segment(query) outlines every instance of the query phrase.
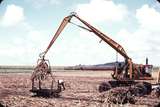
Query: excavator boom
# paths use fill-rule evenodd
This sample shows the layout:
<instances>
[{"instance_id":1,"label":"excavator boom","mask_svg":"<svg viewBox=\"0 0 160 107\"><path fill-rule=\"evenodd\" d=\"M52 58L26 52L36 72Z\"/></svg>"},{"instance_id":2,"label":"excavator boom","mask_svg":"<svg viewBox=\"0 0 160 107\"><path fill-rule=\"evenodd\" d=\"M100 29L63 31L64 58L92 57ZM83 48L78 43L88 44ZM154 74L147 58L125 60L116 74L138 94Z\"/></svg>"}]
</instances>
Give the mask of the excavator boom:
<instances>
[{"instance_id":1,"label":"excavator boom","mask_svg":"<svg viewBox=\"0 0 160 107\"><path fill-rule=\"evenodd\" d=\"M48 51L51 47L60 34L68 23L68 21L69 23L72 17L72 15L65 17L61 23L58 29L50 42L48 46L42 55L45 56L46 55Z\"/></svg>"},{"instance_id":2,"label":"excavator boom","mask_svg":"<svg viewBox=\"0 0 160 107\"><path fill-rule=\"evenodd\" d=\"M62 22L61 23L61 24L55 34L50 42L50 43L44 53L44 55L46 54L52 45L60 34L67 24L71 21L72 17L75 17L76 18L81 22L88 27L87 30L90 30L88 31L92 32L108 44L120 54L126 59L130 59L128 55L126 53L122 46L107 36L103 33L101 32L97 29L85 21L79 17L74 13L72 13L72 14L64 18ZM87 29L84 27L83 27L83 29Z\"/></svg>"},{"instance_id":3,"label":"excavator boom","mask_svg":"<svg viewBox=\"0 0 160 107\"><path fill-rule=\"evenodd\" d=\"M108 44L120 54L124 57L124 58L129 59L129 58L122 46L116 42L112 39L108 37L108 36L101 32L97 29L82 19L76 15L74 15L75 17L90 29L90 31L91 31L100 38Z\"/></svg>"},{"instance_id":4,"label":"excavator boom","mask_svg":"<svg viewBox=\"0 0 160 107\"><path fill-rule=\"evenodd\" d=\"M121 55L123 56L125 60L128 64L127 66L129 66L129 68L127 72L129 71L130 75L130 78L132 78L132 61L130 57L129 59L129 57L125 51L122 46L106 35L91 25L82 19L75 13L70 13L72 14L64 18L55 34L49 44L46 50L42 53L40 55L41 58L44 58L48 51L51 47L62 31L68 23L70 23L75 24L71 22L71 20L74 16L77 19L86 26L87 26L87 28L82 26L78 25L77 26L83 29L88 30L88 31L93 33L100 38L109 45ZM119 74L115 73L114 72L115 77L113 78L117 79L117 75Z\"/></svg>"}]
</instances>

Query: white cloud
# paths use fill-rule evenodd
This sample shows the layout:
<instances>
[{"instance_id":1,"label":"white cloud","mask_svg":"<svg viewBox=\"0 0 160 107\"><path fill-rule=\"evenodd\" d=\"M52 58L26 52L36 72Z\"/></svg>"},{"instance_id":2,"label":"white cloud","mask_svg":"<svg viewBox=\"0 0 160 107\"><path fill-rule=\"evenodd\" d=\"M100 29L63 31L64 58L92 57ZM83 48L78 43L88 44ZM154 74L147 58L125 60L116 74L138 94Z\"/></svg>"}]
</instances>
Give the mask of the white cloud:
<instances>
[{"instance_id":1,"label":"white cloud","mask_svg":"<svg viewBox=\"0 0 160 107\"><path fill-rule=\"evenodd\" d=\"M156 8L150 7L148 5L144 5L139 9L137 9L136 17L138 21L140 24L139 30L140 28L141 30L144 29L142 30L148 33L142 36L144 36L145 37L146 45L147 43L152 50L153 55L155 55L159 53L160 52L160 50L158 50L157 49L160 44L159 33L160 35L160 11L156 10ZM158 53L157 51L158 51L159 51Z\"/></svg>"},{"instance_id":2,"label":"white cloud","mask_svg":"<svg viewBox=\"0 0 160 107\"><path fill-rule=\"evenodd\" d=\"M17 65L15 64L22 65L33 64L33 58L30 57L32 57L31 54L31 52L33 56L34 55L33 50L33 48L29 48L25 46L27 45L25 44L23 39L23 43L19 43L19 42L16 44L12 42L11 42L7 44L1 44L0 46L1 50L0 57L2 62L1 63L1 64L8 65ZM33 51L30 51L31 50Z\"/></svg>"},{"instance_id":3,"label":"white cloud","mask_svg":"<svg viewBox=\"0 0 160 107\"><path fill-rule=\"evenodd\" d=\"M24 12L23 8L19 6L17 6L13 4L9 5L8 5L3 17L2 18L1 22L3 26L13 26L21 22L25 19Z\"/></svg>"},{"instance_id":4,"label":"white cloud","mask_svg":"<svg viewBox=\"0 0 160 107\"><path fill-rule=\"evenodd\" d=\"M92 64L103 63L108 62L115 61L115 57L116 53L112 48L105 43L104 42L100 43L99 44L100 38L95 35L94 34L84 30L80 30L80 32L77 32L75 36L69 34L73 34L71 33L70 33L66 35L60 35L63 36L63 39L61 39L57 40L55 44L54 43L52 47L50 50L47 55L51 61L51 63L54 63L54 65L66 65L64 66L70 65L87 64ZM48 42L47 44L49 44Z\"/></svg>"},{"instance_id":5,"label":"white cloud","mask_svg":"<svg viewBox=\"0 0 160 107\"><path fill-rule=\"evenodd\" d=\"M123 46L124 46L127 51L130 52L144 51L148 51L149 49L150 48L145 46L147 46L146 43L150 34L151 33L146 30L142 29L138 29L134 32L130 32L125 29L121 29L117 34L117 39L122 45Z\"/></svg>"},{"instance_id":6,"label":"white cloud","mask_svg":"<svg viewBox=\"0 0 160 107\"><path fill-rule=\"evenodd\" d=\"M16 37L13 38L9 38L9 42L5 42L0 44L1 53L0 54L0 60L1 58L3 62L1 62L1 64L10 65L35 65L37 60L39 56L39 53L43 52L46 47L48 44L50 38L46 38L49 37L45 35L48 35L46 31L40 30L42 31L32 30L28 31L30 32L26 32L22 35L18 35L17 33Z\"/></svg>"},{"instance_id":7,"label":"white cloud","mask_svg":"<svg viewBox=\"0 0 160 107\"><path fill-rule=\"evenodd\" d=\"M52 5L59 5L60 4L60 0L25 0L28 2L33 6L38 9L44 7Z\"/></svg>"},{"instance_id":8,"label":"white cloud","mask_svg":"<svg viewBox=\"0 0 160 107\"><path fill-rule=\"evenodd\" d=\"M45 36L42 34L42 32L36 30L32 30L30 31L29 31L28 35L28 39L35 42L39 42L45 38L41 38Z\"/></svg>"},{"instance_id":9,"label":"white cloud","mask_svg":"<svg viewBox=\"0 0 160 107\"><path fill-rule=\"evenodd\" d=\"M90 21L100 22L105 21L121 21L125 18L128 13L127 8L125 5L121 4L116 4L112 1L104 0L90 0L90 2L85 4L78 4L76 10L76 11L80 17L81 15L85 20Z\"/></svg>"},{"instance_id":10,"label":"white cloud","mask_svg":"<svg viewBox=\"0 0 160 107\"><path fill-rule=\"evenodd\" d=\"M151 63L155 65L159 65L158 59L160 58L159 56L160 50L159 48L160 44L159 33L160 35L160 20L159 22L160 16L160 12L154 8L147 5L143 5L141 8L137 9L136 14L136 18L139 23L139 25L135 31L133 32L131 32L126 29L122 29L117 33L118 41L125 49L129 55L133 60L134 61L138 63L144 63L145 57L149 57Z\"/></svg>"},{"instance_id":11,"label":"white cloud","mask_svg":"<svg viewBox=\"0 0 160 107\"><path fill-rule=\"evenodd\" d=\"M140 9L138 9L137 8L136 17L138 20L138 21L141 25L141 27L147 28L149 30L160 30L160 12L156 11L156 9L155 9L151 7L150 7L146 4L147 5L143 5Z\"/></svg>"},{"instance_id":12,"label":"white cloud","mask_svg":"<svg viewBox=\"0 0 160 107\"><path fill-rule=\"evenodd\" d=\"M154 60L157 59L159 59L160 57L158 57L159 53L160 53L160 49L158 49L158 47L160 44L160 40L158 36L159 35L153 35L157 37L155 41L154 37L152 35L153 32L151 32L146 29L145 29L140 28L135 31L136 32L131 32L126 29L121 29L117 34L118 39L117 37L118 40L119 38L118 43L119 43L123 46L126 51L128 55L129 56L130 56L135 63L146 63L144 62L146 57L148 57L150 61L150 63L155 65L159 65L158 60ZM154 42L157 41L159 42Z\"/></svg>"}]
</instances>

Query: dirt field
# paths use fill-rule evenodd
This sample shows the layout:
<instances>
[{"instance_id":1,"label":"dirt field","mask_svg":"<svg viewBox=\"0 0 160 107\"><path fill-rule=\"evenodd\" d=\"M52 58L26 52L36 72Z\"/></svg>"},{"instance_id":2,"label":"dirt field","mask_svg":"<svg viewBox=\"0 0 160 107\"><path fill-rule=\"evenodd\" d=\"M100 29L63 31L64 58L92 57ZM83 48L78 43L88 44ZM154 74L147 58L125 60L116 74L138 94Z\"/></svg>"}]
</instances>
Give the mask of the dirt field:
<instances>
[{"instance_id":1,"label":"dirt field","mask_svg":"<svg viewBox=\"0 0 160 107\"><path fill-rule=\"evenodd\" d=\"M14 73L0 74L0 102L3 106L10 107L107 107L111 106L114 107L121 106L119 105L106 103L104 98L101 96L105 94L103 92L103 94L98 92L97 88L99 84L103 81L109 80L111 76L110 77L111 72L99 71L63 71L59 72L55 72L55 77L57 82L58 79L63 79L65 82L66 90L62 92L60 97L58 98L50 98L34 97L32 93L29 91L31 88L30 73ZM133 106L145 107L152 106L156 106L159 102L160 104L160 99L152 98L150 96L146 96L142 98L137 98L140 99L138 100L143 99L134 105L128 104L122 105L126 107ZM147 105L141 105L145 102L149 102L145 104ZM150 81L153 82L155 81Z\"/></svg>"}]
</instances>

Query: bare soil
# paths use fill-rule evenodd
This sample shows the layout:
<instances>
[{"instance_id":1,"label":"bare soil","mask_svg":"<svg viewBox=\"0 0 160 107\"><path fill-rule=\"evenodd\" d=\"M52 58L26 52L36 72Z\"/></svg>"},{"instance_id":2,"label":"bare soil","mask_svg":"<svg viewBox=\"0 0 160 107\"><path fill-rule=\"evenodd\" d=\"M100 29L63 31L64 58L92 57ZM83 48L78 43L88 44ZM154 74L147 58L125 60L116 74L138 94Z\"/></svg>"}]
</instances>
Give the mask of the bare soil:
<instances>
[{"instance_id":1,"label":"bare soil","mask_svg":"<svg viewBox=\"0 0 160 107\"><path fill-rule=\"evenodd\" d=\"M58 98L50 98L36 97L29 91L31 88L31 83L30 78L31 74L27 73L14 73L0 74L0 104L4 106L5 107L106 107L113 106L111 107L121 106L118 104L111 104L107 102L106 103L107 95L108 93L99 93L97 89L98 89L99 83L112 79L110 77L111 72L107 71L108 72L102 71L73 71L68 72L62 71L64 72L55 72L55 77L57 82L58 79L63 79L65 83L66 89L66 90L62 92L60 97ZM160 99L154 97L150 95L146 95L148 96L137 98L135 96L135 100L137 100L136 104L126 104L122 106L131 106L148 107L156 106L160 103ZM48 80L47 84L50 84ZM104 94L105 94L106 99L105 97L104 99ZM151 81L149 82L153 82L155 81Z\"/></svg>"}]
</instances>

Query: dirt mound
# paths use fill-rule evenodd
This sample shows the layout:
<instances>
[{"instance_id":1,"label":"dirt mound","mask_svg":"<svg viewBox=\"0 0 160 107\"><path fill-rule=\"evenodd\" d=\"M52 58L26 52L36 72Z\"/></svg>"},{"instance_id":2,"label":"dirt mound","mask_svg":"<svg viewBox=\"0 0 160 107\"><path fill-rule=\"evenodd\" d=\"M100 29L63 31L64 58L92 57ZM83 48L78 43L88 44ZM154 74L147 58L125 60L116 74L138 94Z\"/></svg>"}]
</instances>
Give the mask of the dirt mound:
<instances>
[{"instance_id":1,"label":"dirt mound","mask_svg":"<svg viewBox=\"0 0 160 107\"><path fill-rule=\"evenodd\" d=\"M103 102L118 104L124 104L128 103L133 104L135 103L135 100L133 96L130 92L129 87L116 87L118 88L114 88L110 90L107 92L102 93L101 98L103 98L102 102L105 101Z\"/></svg>"},{"instance_id":2,"label":"dirt mound","mask_svg":"<svg viewBox=\"0 0 160 107\"><path fill-rule=\"evenodd\" d=\"M151 94L151 97L154 98L160 98L160 88L156 88L158 89L154 89Z\"/></svg>"}]
</instances>

